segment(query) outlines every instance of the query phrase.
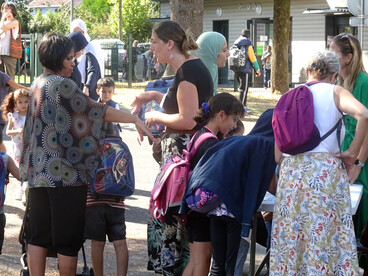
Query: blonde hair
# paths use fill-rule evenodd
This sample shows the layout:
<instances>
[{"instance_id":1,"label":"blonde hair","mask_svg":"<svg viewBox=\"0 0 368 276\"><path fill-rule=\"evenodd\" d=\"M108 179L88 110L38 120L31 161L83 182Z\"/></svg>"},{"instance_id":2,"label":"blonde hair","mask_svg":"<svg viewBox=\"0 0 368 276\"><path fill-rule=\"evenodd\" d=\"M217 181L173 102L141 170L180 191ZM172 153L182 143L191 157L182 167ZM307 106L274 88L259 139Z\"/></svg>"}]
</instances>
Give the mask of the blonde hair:
<instances>
[{"instance_id":1,"label":"blonde hair","mask_svg":"<svg viewBox=\"0 0 368 276\"><path fill-rule=\"evenodd\" d=\"M339 84L352 93L354 86L355 82L360 72L365 72L365 69L363 63L361 46L359 40L355 37L353 35L341 33L333 38L331 42L335 43L340 50L342 55L347 56L348 54L352 54L352 58L348 65L344 78L339 74Z\"/></svg>"},{"instance_id":2,"label":"blonde hair","mask_svg":"<svg viewBox=\"0 0 368 276\"><path fill-rule=\"evenodd\" d=\"M3 101L3 102L0 107L0 109L2 112L2 116L5 121L8 121L8 113L14 113L14 112L16 108L16 101L21 97L25 97L29 98L29 94L27 90L23 89L18 89L13 92L11 92L7 95Z\"/></svg>"}]
</instances>

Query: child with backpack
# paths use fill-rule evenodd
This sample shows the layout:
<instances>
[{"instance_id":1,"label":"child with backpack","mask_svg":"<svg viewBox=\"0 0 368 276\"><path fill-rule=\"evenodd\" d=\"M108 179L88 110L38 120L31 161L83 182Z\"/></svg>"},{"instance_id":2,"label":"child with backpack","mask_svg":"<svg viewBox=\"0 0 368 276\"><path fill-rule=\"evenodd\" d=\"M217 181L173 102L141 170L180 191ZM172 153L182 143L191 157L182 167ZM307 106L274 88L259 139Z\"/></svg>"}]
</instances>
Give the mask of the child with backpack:
<instances>
[{"instance_id":1,"label":"child with backpack","mask_svg":"<svg viewBox=\"0 0 368 276\"><path fill-rule=\"evenodd\" d=\"M199 146L195 154L190 161L191 165L191 169L193 169L207 150L209 148L218 142L217 135L220 133L226 135L238 126L237 122L244 116L245 111L241 102L232 95L227 93L220 93L210 98L208 102L204 102L198 112L196 117L194 118L197 123L205 126L195 133L192 139L192 145L203 133L212 133L213 137L206 140ZM205 214L193 211L189 211L184 202L180 213L188 213L186 228L188 232L190 253L190 259L184 271L183 275L207 275L209 271L211 256L210 221L209 217Z\"/></svg>"},{"instance_id":2,"label":"child with backpack","mask_svg":"<svg viewBox=\"0 0 368 276\"><path fill-rule=\"evenodd\" d=\"M13 92L10 92L5 98L0 108L2 111L2 116L4 120L8 122L6 131L6 135L11 137L12 143L12 150L10 151L10 155L19 167L20 158L22 147L22 138L23 130L26 118L26 114L28 106L29 95L27 90L23 89L18 89ZM24 205L26 201L26 196L27 182L23 182L19 187L18 193L16 199L21 200Z\"/></svg>"},{"instance_id":3,"label":"child with backpack","mask_svg":"<svg viewBox=\"0 0 368 276\"><path fill-rule=\"evenodd\" d=\"M99 97L97 101L97 102L101 102L107 105L119 110L120 108L118 103L112 100L112 96L114 95L115 85L114 79L107 77L103 78L102 78L97 81L97 88L96 92ZM108 127L112 124L114 131L113 135L118 136L121 131L120 125L117 123L111 124L109 122Z\"/></svg>"},{"instance_id":4,"label":"child with backpack","mask_svg":"<svg viewBox=\"0 0 368 276\"><path fill-rule=\"evenodd\" d=\"M19 170L16 164L12 158L7 154L3 152L0 152L0 255L2 254L2 250L4 239L4 233L6 221L6 217L4 212L5 190L5 185L7 185L9 181L8 177L7 172L8 171L18 180L20 181Z\"/></svg>"},{"instance_id":5,"label":"child with backpack","mask_svg":"<svg viewBox=\"0 0 368 276\"><path fill-rule=\"evenodd\" d=\"M109 241L113 243L116 252L117 272L117 276L123 276L127 274L128 264L128 250L126 240L125 209L124 198L119 198L111 196L102 196L94 197L88 189L86 207L86 211L85 238L91 240L91 251L93 268L96 276L103 276L103 254L107 235ZM98 86L97 93L100 97L100 101L116 108L119 106L114 102L110 99L114 93L115 85L114 81L110 78L101 78L97 84ZM117 128L112 123L108 123L106 132L106 136L119 136L119 133L116 134Z\"/></svg>"}]
</instances>

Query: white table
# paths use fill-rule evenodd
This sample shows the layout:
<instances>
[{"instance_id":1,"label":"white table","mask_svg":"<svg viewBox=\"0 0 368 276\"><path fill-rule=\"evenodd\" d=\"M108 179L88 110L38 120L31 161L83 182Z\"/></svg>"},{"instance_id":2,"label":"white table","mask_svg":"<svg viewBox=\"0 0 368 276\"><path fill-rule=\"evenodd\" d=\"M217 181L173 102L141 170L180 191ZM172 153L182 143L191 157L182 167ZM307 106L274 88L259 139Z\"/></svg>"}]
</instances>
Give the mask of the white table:
<instances>
[{"instance_id":1,"label":"white table","mask_svg":"<svg viewBox=\"0 0 368 276\"><path fill-rule=\"evenodd\" d=\"M260 271L268 260L269 256L269 252L268 251L264 259L259 267L255 273L255 256L256 242L257 222L257 218L258 217L254 216L253 225L251 236L250 251L250 260L249 275L251 276L255 275L259 275ZM350 186L351 210L352 215L355 215L359 205L363 192L363 186L360 184L354 184ZM267 192L258 210L259 211L266 211L273 212L274 210L276 201L275 196Z\"/></svg>"}]
</instances>

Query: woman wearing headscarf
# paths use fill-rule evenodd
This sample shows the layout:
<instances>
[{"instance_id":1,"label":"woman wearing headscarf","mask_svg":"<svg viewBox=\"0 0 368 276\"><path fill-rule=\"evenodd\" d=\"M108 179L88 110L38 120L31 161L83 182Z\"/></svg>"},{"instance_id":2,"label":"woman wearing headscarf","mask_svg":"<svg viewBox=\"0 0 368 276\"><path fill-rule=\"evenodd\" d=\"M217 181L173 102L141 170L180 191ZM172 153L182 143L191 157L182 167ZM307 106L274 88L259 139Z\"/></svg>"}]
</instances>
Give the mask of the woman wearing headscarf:
<instances>
[{"instance_id":1,"label":"woman wearing headscarf","mask_svg":"<svg viewBox=\"0 0 368 276\"><path fill-rule=\"evenodd\" d=\"M82 33L88 42L89 42L84 51L84 54L79 58L78 63L79 61L78 68L81 74L82 83L84 84L83 92L87 95L89 95L92 99L97 100L98 96L96 92L97 82L100 78L104 76L104 61L102 51L99 45L90 41L91 39L87 32L86 24L83 20L79 19L72 20L70 31L73 32L78 32Z\"/></svg>"},{"instance_id":2,"label":"woman wearing headscarf","mask_svg":"<svg viewBox=\"0 0 368 276\"><path fill-rule=\"evenodd\" d=\"M73 69L73 71L70 77L70 78L76 82L78 87L82 90L83 88L82 79L81 74L78 67L78 62L77 60L84 54L84 50L88 43L87 39L79 32L73 32L68 35L68 37L74 42L75 48L75 59L74 61L75 65Z\"/></svg>"},{"instance_id":3,"label":"woman wearing headscarf","mask_svg":"<svg viewBox=\"0 0 368 276\"><path fill-rule=\"evenodd\" d=\"M200 35L197 40L198 49L192 53L201 59L206 66L210 73L213 81L213 95L215 95L219 92L217 90L218 84L218 68L225 67L227 59L230 54L227 47L227 43L225 37L221 33L215 32L209 31L211 32L205 32Z\"/></svg>"}]
</instances>

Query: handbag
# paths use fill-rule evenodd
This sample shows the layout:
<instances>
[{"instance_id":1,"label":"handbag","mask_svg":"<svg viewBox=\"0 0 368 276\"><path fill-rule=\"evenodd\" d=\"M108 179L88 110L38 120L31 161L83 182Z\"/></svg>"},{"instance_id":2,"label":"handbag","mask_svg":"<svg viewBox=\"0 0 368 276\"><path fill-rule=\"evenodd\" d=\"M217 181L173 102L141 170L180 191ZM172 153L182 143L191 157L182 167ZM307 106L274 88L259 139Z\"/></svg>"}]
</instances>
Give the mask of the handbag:
<instances>
[{"instance_id":1,"label":"handbag","mask_svg":"<svg viewBox=\"0 0 368 276\"><path fill-rule=\"evenodd\" d=\"M9 56L13 58L20 59L22 56L22 50L21 31L21 27L18 21L19 31L18 38L16 39L15 40L12 33L12 29L10 29L10 49Z\"/></svg>"}]
</instances>

